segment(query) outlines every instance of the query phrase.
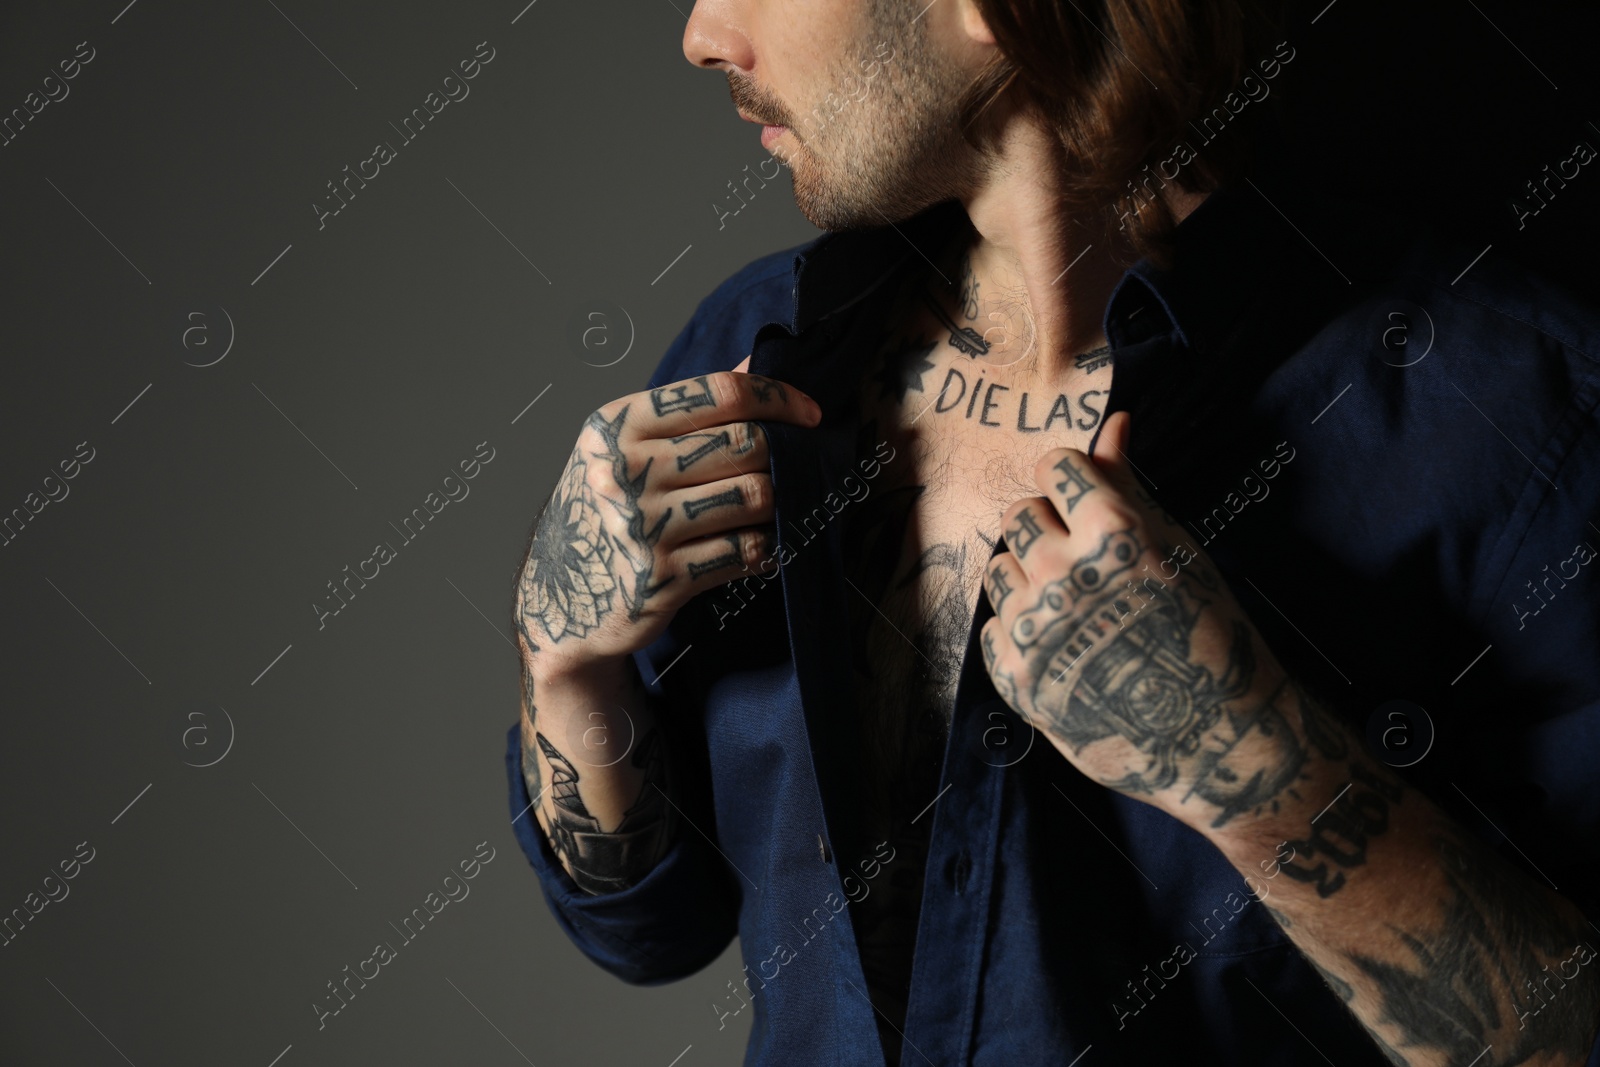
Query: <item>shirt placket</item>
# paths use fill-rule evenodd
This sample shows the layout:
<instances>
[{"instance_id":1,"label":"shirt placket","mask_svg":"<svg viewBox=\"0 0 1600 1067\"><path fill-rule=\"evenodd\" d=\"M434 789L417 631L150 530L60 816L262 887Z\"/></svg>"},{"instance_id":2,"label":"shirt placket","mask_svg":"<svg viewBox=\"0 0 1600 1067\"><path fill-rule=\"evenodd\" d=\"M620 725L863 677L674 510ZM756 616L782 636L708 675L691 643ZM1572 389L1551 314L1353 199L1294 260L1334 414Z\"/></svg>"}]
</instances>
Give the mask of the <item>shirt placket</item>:
<instances>
[{"instance_id":1,"label":"shirt placket","mask_svg":"<svg viewBox=\"0 0 1600 1067\"><path fill-rule=\"evenodd\" d=\"M986 597L980 596L968 633L944 758L940 790L920 818L932 818L901 1063L951 1065L967 1062L971 1055L999 839L1005 769L1028 747L1032 728L1013 713L995 692L984 665L979 642L982 626L993 614Z\"/></svg>"}]
</instances>

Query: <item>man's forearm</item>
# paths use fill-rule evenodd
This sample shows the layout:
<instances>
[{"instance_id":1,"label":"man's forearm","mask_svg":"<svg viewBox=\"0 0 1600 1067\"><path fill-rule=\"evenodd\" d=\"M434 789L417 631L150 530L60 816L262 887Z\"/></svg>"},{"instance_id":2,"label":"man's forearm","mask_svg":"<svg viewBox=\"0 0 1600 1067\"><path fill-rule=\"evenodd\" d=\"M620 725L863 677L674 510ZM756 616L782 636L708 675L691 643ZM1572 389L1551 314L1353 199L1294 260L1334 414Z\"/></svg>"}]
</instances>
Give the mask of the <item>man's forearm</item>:
<instances>
[{"instance_id":1,"label":"man's forearm","mask_svg":"<svg viewBox=\"0 0 1600 1067\"><path fill-rule=\"evenodd\" d=\"M667 796L667 759L655 721L655 712L630 657L582 675L541 672L537 660L524 654L522 670L522 770L535 817L560 862L579 887L592 894L614 892L637 884L669 849L677 828L676 810Z\"/></svg>"},{"instance_id":2,"label":"man's forearm","mask_svg":"<svg viewBox=\"0 0 1600 1067\"><path fill-rule=\"evenodd\" d=\"M1304 694L1292 684L1301 706L1300 728L1339 729L1345 758L1307 761L1293 798L1285 791L1279 811L1259 818L1231 820L1220 827L1199 826L1246 877L1250 888L1395 1063L1409 1065L1582 1065L1600 1024L1600 934L1572 902L1529 878L1366 753L1357 739L1314 707L1307 718Z\"/></svg>"}]
</instances>

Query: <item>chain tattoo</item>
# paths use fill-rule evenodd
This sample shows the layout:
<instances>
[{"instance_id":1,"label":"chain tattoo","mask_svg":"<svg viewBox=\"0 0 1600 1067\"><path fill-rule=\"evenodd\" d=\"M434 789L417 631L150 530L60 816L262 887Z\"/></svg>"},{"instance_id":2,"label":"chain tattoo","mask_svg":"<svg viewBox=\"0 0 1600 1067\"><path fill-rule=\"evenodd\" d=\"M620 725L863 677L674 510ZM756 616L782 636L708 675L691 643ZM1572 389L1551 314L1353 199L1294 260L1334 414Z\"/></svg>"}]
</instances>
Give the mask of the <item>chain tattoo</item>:
<instances>
[{"instance_id":1,"label":"chain tattoo","mask_svg":"<svg viewBox=\"0 0 1600 1067\"><path fill-rule=\"evenodd\" d=\"M1280 793L1299 797L1292 787L1308 761L1308 747L1343 755L1343 741L1326 723L1310 721L1309 700L1286 679L1260 700L1241 700L1256 689L1257 667L1250 628L1243 619L1232 619L1226 663L1220 674L1191 660L1193 637L1212 600L1197 593L1217 588L1210 571L1163 582L1151 575L1138 585L1132 579L1146 549L1135 527L1110 532L1062 578L1042 585L1033 604L1020 611L1012 624L1012 642L1023 658L1023 670L1014 673L997 664L998 655L986 641L985 653L998 693L1025 711L1076 754L1106 739L1121 739L1137 753L1121 774L1098 779L1106 786L1128 794L1154 794L1190 778L1181 803L1196 795L1218 809L1211 826L1218 827L1244 812L1267 808L1278 811ZM1008 545L1021 557L1014 537L1030 533L1019 512L1019 528L1008 532ZM1300 706L1305 740L1292 728L1295 704ZM1070 687L1060 684L1081 659L1084 665ZM1002 599L1013 591L990 589Z\"/></svg>"}]
</instances>

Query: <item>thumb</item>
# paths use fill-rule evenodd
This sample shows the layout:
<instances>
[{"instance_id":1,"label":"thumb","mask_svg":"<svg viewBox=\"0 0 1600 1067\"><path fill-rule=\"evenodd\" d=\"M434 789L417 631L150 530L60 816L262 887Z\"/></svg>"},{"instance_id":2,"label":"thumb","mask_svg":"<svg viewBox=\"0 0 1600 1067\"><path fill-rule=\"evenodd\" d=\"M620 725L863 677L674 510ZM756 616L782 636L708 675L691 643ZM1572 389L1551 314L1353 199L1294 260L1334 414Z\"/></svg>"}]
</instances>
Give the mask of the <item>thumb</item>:
<instances>
[{"instance_id":1,"label":"thumb","mask_svg":"<svg viewBox=\"0 0 1600 1067\"><path fill-rule=\"evenodd\" d=\"M1099 468L1125 476L1129 475L1129 462L1126 457L1126 452L1131 435L1131 413L1119 410L1108 417L1097 438L1091 457Z\"/></svg>"}]
</instances>

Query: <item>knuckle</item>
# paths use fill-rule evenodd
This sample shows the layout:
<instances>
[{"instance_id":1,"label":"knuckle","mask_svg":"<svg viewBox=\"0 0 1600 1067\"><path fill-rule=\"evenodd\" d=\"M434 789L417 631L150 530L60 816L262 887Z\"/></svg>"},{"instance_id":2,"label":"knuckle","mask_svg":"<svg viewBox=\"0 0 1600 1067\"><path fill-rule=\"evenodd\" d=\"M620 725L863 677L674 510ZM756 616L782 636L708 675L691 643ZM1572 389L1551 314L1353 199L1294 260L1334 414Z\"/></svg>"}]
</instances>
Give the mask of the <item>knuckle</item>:
<instances>
[{"instance_id":1,"label":"knuckle","mask_svg":"<svg viewBox=\"0 0 1600 1067\"><path fill-rule=\"evenodd\" d=\"M742 489L746 509L761 511L771 506L773 502L773 492L770 479L767 475L758 473L744 475Z\"/></svg>"},{"instance_id":2,"label":"knuckle","mask_svg":"<svg viewBox=\"0 0 1600 1067\"><path fill-rule=\"evenodd\" d=\"M745 529L739 535L739 552L741 560L746 570L755 570L766 557L769 536L765 530L757 529Z\"/></svg>"},{"instance_id":3,"label":"knuckle","mask_svg":"<svg viewBox=\"0 0 1600 1067\"><path fill-rule=\"evenodd\" d=\"M741 394L737 375L731 371L717 371L709 374L706 378L709 389L713 398L716 410L722 410L735 405Z\"/></svg>"},{"instance_id":4,"label":"knuckle","mask_svg":"<svg viewBox=\"0 0 1600 1067\"><path fill-rule=\"evenodd\" d=\"M730 431L736 455L744 456L759 447L765 445L765 435L757 422L747 421L733 426Z\"/></svg>"}]
</instances>

